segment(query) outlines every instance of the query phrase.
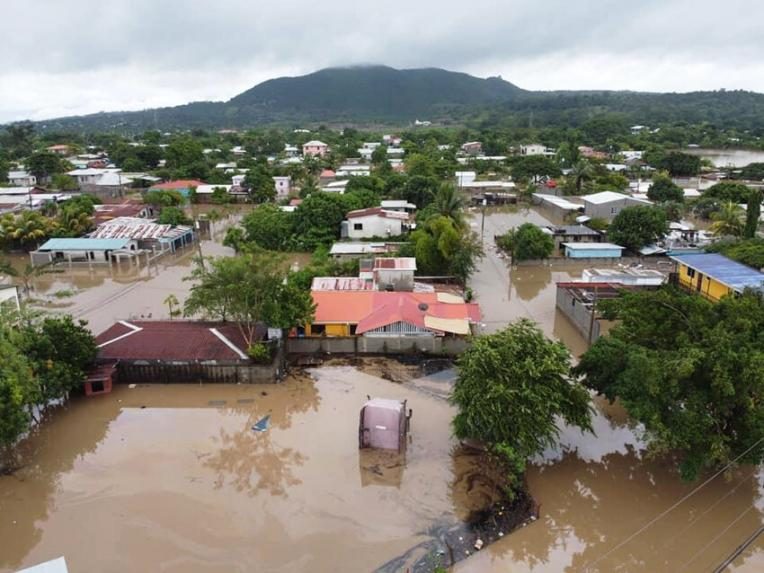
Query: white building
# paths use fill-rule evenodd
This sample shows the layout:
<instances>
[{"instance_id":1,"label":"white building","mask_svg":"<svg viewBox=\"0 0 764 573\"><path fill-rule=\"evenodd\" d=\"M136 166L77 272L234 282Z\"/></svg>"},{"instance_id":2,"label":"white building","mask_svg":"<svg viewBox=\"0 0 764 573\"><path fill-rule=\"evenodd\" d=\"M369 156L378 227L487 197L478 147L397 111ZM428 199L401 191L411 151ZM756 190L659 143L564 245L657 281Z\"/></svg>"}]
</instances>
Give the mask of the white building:
<instances>
[{"instance_id":1,"label":"white building","mask_svg":"<svg viewBox=\"0 0 764 573\"><path fill-rule=\"evenodd\" d=\"M285 198L290 194L291 190L291 176L274 176L273 179L276 192L278 198Z\"/></svg>"},{"instance_id":2,"label":"white building","mask_svg":"<svg viewBox=\"0 0 764 573\"><path fill-rule=\"evenodd\" d=\"M27 187L33 186L37 184L36 177L26 171L9 171L7 177L9 184L14 186Z\"/></svg>"},{"instance_id":3,"label":"white building","mask_svg":"<svg viewBox=\"0 0 764 573\"><path fill-rule=\"evenodd\" d=\"M526 145L520 145L520 154L528 156L537 155L552 155L555 153L542 144L530 144Z\"/></svg>"},{"instance_id":4,"label":"white building","mask_svg":"<svg viewBox=\"0 0 764 573\"><path fill-rule=\"evenodd\" d=\"M625 208L635 206L644 205L648 206L652 204L649 200L642 199L611 191L604 191L580 197L584 203L584 212L586 216L593 218L599 218L611 221Z\"/></svg>"},{"instance_id":5,"label":"white building","mask_svg":"<svg viewBox=\"0 0 764 573\"><path fill-rule=\"evenodd\" d=\"M95 185L102 177L108 173L120 173L122 169L108 168L86 168L84 169L78 169L67 172L67 174L75 179L80 187L87 185Z\"/></svg>"},{"instance_id":6,"label":"white building","mask_svg":"<svg viewBox=\"0 0 764 573\"><path fill-rule=\"evenodd\" d=\"M385 210L381 206L349 212L341 230L343 237L354 239L399 236L409 229L409 214L401 212Z\"/></svg>"},{"instance_id":7,"label":"white building","mask_svg":"<svg viewBox=\"0 0 764 573\"><path fill-rule=\"evenodd\" d=\"M413 213L416 209L416 205L408 202L404 200L381 200L380 205L383 210L403 212L406 213Z\"/></svg>"},{"instance_id":8,"label":"white building","mask_svg":"<svg viewBox=\"0 0 764 573\"><path fill-rule=\"evenodd\" d=\"M0 309L7 307L17 310L20 310L20 304L18 290L15 285L5 284L0 284Z\"/></svg>"},{"instance_id":9,"label":"white building","mask_svg":"<svg viewBox=\"0 0 764 573\"><path fill-rule=\"evenodd\" d=\"M457 187L462 187L470 184L476 180L477 175L475 171L458 171L455 172Z\"/></svg>"}]
</instances>

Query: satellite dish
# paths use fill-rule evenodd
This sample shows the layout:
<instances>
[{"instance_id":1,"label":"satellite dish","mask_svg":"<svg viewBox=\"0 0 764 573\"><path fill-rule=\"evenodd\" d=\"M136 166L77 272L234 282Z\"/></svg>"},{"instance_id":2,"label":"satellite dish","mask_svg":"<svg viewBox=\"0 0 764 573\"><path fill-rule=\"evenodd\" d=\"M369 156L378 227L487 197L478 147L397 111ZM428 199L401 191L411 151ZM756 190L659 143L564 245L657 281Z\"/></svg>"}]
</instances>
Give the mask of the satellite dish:
<instances>
[{"instance_id":1,"label":"satellite dish","mask_svg":"<svg viewBox=\"0 0 764 573\"><path fill-rule=\"evenodd\" d=\"M419 310L423 311L423 312L428 310L429 307L427 303L422 302L418 304L418 306Z\"/></svg>"}]
</instances>

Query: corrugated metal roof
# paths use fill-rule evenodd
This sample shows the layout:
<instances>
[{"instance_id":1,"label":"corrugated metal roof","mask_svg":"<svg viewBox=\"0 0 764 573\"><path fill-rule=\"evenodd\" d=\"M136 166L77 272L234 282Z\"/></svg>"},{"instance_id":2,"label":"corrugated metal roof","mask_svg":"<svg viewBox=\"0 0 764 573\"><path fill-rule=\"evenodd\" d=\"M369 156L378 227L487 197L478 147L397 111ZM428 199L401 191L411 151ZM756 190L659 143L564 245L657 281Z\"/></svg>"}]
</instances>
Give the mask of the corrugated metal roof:
<instances>
[{"instance_id":1,"label":"corrugated metal roof","mask_svg":"<svg viewBox=\"0 0 764 573\"><path fill-rule=\"evenodd\" d=\"M108 239L98 238L55 238L50 239L39 248L40 251L65 251L90 250L94 251L107 250L116 250L125 247L130 241L130 239L118 239L112 238Z\"/></svg>"},{"instance_id":2,"label":"corrugated metal roof","mask_svg":"<svg viewBox=\"0 0 764 573\"><path fill-rule=\"evenodd\" d=\"M764 273L732 260L720 254L712 253L693 253L695 254L673 255L671 258L722 283L738 292L742 292L745 288L764 289Z\"/></svg>"}]
</instances>

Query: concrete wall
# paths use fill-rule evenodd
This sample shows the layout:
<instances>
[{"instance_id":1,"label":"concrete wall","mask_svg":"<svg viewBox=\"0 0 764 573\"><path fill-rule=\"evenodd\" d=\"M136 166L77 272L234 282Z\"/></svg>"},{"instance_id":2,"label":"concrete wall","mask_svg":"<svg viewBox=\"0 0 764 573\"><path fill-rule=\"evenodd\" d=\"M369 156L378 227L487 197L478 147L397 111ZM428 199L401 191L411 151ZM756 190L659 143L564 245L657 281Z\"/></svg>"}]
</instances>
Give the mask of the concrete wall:
<instances>
[{"instance_id":1,"label":"concrete wall","mask_svg":"<svg viewBox=\"0 0 764 573\"><path fill-rule=\"evenodd\" d=\"M289 338L286 343L286 350L288 354L309 354L320 353L343 354L398 354L425 353L435 355L442 355L455 356L466 350L469 344L468 340L464 338L417 336L406 337L402 336L388 337L384 336L360 337L323 337Z\"/></svg>"},{"instance_id":2,"label":"concrete wall","mask_svg":"<svg viewBox=\"0 0 764 573\"><path fill-rule=\"evenodd\" d=\"M372 215L364 217L356 217L348 220L347 235L350 239L396 236L401 235L403 230L403 221L399 219L390 219L376 215ZM359 230L354 227L359 224L363 227Z\"/></svg>"},{"instance_id":3,"label":"concrete wall","mask_svg":"<svg viewBox=\"0 0 764 573\"><path fill-rule=\"evenodd\" d=\"M118 376L116 380L120 383L139 383L143 384L152 383L240 383L244 384L265 383L273 383L277 382L282 372L281 360L277 358L272 365L255 365L245 361L220 363L186 362L168 363L137 361L138 362L121 361L117 367Z\"/></svg>"},{"instance_id":4,"label":"concrete wall","mask_svg":"<svg viewBox=\"0 0 764 573\"><path fill-rule=\"evenodd\" d=\"M557 288L556 301L556 306L571 322L587 341L591 340L592 344L601 334L599 321L595 318L592 323L592 307L584 304L576 299L567 289L561 288Z\"/></svg>"},{"instance_id":5,"label":"concrete wall","mask_svg":"<svg viewBox=\"0 0 764 573\"><path fill-rule=\"evenodd\" d=\"M584 214L592 218L600 218L608 221L612 221L616 217L618 213L625 208L635 206L644 206L648 204L624 195L623 199L616 200L601 204L595 204L585 201L585 207Z\"/></svg>"}]
</instances>

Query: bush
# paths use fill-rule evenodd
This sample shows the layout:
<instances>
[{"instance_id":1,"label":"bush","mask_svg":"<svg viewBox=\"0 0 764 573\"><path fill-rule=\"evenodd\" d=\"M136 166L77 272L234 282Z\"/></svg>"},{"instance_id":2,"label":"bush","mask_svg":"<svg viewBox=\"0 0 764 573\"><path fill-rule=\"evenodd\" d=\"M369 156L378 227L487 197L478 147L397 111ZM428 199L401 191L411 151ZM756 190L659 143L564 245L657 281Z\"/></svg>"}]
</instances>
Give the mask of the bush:
<instances>
[{"instance_id":1,"label":"bush","mask_svg":"<svg viewBox=\"0 0 764 573\"><path fill-rule=\"evenodd\" d=\"M251 345L247 350L247 354L256 364L270 364L272 360L271 352L265 344L259 342Z\"/></svg>"},{"instance_id":2,"label":"bush","mask_svg":"<svg viewBox=\"0 0 764 573\"><path fill-rule=\"evenodd\" d=\"M516 229L512 229L506 234L497 239L497 246L503 250L511 254L513 261L520 261L532 259L544 259L549 257L552 253L554 249L554 241L552 237L536 225L529 223L525 223Z\"/></svg>"}]
</instances>

